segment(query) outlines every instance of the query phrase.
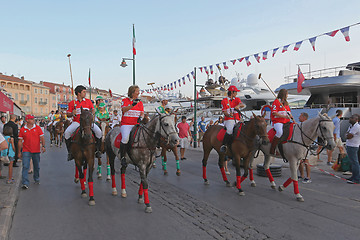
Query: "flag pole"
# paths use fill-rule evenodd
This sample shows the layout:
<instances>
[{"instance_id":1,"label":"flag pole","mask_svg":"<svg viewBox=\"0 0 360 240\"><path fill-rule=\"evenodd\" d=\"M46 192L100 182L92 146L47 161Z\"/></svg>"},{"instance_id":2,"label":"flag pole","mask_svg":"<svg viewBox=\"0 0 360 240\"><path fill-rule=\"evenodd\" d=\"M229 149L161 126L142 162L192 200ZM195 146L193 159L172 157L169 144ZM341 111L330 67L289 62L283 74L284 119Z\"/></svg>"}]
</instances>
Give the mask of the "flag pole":
<instances>
[{"instance_id":1,"label":"flag pole","mask_svg":"<svg viewBox=\"0 0 360 240\"><path fill-rule=\"evenodd\" d=\"M74 95L74 91L73 78L72 73L71 62L70 60L71 54L68 54L67 56L69 60L70 73L71 77L71 81L72 99L74 102L75 105Z\"/></svg>"},{"instance_id":2,"label":"flag pole","mask_svg":"<svg viewBox=\"0 0 360 240\"><path fill-rule=\"evenodd\" d=\"M135 28L133 23L133 85L135 85L135 55L136 53L135 50L136 52L135 47L135 40L136 42L135 37Z\"/></svg>"},{"instance_id":3,"label":"flag pole","mask_svg":"<svg viewBox=\"0 0 360 240\"><path fill-rule=\"evenodd\" d=\"M91 86L90 73L90 67L89 70L89 80L88 78L89 82L90 94L90 101L91 99L92 90Z\"/></svg>"}]
</instances>

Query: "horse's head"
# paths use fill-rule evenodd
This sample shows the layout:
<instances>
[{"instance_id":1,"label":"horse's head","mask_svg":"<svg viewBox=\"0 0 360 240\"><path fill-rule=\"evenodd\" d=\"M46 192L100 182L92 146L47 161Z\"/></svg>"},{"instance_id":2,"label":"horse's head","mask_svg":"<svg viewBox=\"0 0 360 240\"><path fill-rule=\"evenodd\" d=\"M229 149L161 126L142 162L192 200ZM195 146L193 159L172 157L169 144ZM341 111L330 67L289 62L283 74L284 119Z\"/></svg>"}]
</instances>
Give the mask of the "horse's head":
<instances>
[{"instance_id":1,"label":"horse's head","mask_svg":"<svg viewBox=\"0 0 360 240\"><path fill-rule=\"evenodd\" d=\"M84 139L90 140L92 136L92 132L91 128L93 123L93 117L92 113L88 110L83 110L85 109L81 108L80 121L80 129L82 136L83 140Z\"/></svg>"},{"instance_id":2,"label":"horse's head","mask_svg":"<svg viewBox=\"0 0 360 240\"><path fill-rule=\"evenodd\" d=\"M254 121L255 131L257 136L258 135L261 139L261 144L264 145L268 144L269 142L269 140L267 132L267 124L263 116L256 116L253 112L253 116L252 121Z\"/></svg>"},{"instance_id":3,"label":"horse's head","mask_svg":"<svg viewBox=\"0 0 360 240\"><path fill-rule=\"evenodd\" d=\"M332 150L336 147L333 134L334 130L335 127L331 118L325 113L323 114L319 114L319 123L317 128L317 132L318 136L324 139L324 142L327 149Z\"/></svg>"},{"instance_id":4,"label":"horse's head","mask_svg":"<svg viewBox=\"0 0 360 240\"><path fill-rule=\"evenodd\" d=\"M175 127L175 120L174 115L168 114L160 114L159 119L159 123L160 127L159 132L161 136L162 137L163 137L167 140L167 144L171 147L172 147L176 146L179 142L179 138Z\"/></svg>"}]
</instances>

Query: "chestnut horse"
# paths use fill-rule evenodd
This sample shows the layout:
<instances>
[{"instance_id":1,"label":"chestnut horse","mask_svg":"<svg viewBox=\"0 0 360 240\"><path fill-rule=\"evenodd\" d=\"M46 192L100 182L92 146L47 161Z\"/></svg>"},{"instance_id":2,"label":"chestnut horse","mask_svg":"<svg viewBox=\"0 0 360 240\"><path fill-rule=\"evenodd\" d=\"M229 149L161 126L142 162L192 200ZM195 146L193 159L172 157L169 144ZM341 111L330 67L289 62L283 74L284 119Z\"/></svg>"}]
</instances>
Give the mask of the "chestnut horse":
<instances>
[{"instance_id":1,"label":"chestnut horse","mask_svg":"<svg viewBox=\"0 0 360 240\"><path fill-rule=\"evenodd\" d=\"M103 155L105 152L105 138L107 134L110 130L111 128L109 123L109 119L107 119L103 121L100 121L100 126L99 126L102 132L102 139L101 146L100 150ZM102 163L101 158L98 158L98 164L97 171L98 179L102 179ZM110 167L109 160L107 156L106 155L107 161L107 176L106 181L110 181L111 180Z\"/></svg>"},{"instance_id":2,"label":"chestnut horse","mask_svg":"<svg viewBox=\"0 0 360 240\"><path fill-rule=\"evenodd\" d=\"M229 188L231 185L227 178L224 168L224 163L225 155L232 157L235 162L236 168L236 186L239 192L239 195L245 195L241 187L241 182L247 178L248 173L249 161L252 153L255 148L256 135L261 138L261 144L267 144L269 141L266 130L267 123L263 117L254 115L248 122L242 123L237 123L234 128L233 134L234 138L230 148L228 146L226 153L220 152L220 148L223 142L218 140L218 133L225 128L224 127L217 125L209 127L205 133L203 139L203 158L202 162L203 168L203 176L204 182L207 186L209 182L206 175L206 168L209 155L212 149L214 149L218 152L219 158L218 163L223 179ZM244 159L243 168L244 166L244 173L241 177L240 164L241 157Z\"/></svg>"},{"instance_id":3,"label":"chestnut horse","mask_svg":"<svg viewBox=\"0 0 360 240\"><path fill-rule=\"evenodd\" d=\"M164 175L168 175L167 166L167 150L168 152L172 151L175 157L176 163L176 169L177 167L176 175L179 176L180 176L181 173L180 168L180 163L179 159L178 150L177 146L170 146L164 138L161 138L160 140L161 154L160 154L162 161L162 166L164 173Z\"/></svg>"},{"instance_id":4,"label":"chestnut horse","mask_svg":"<svg viewBox=\"0 0 360 240\"><path fill-rule=\"evenodd\" d=\"M88 197L85 190L86 172L87 168L89 168L88 180L89 194L89 206L95 205L94 195L93 190L93 178L95 151L95 138L92 132L93 116L90 111L81 109L80 122L80 126L75 132L74 136L72 136L72 143L70 148L75 160L76 168L80 177L81 189L82 190L81 195L83 197Z\"/></svg>"},{"instance_id":5,"label":"chestnut horse","mask_svg":"<svg viewBox=\"0 0 360 240\"><path fill-rule=\"evenodd\" d=\"M55 144L56 146L61 148L62 146L62 140L64 132L64 120L63 116L61 116L59 122L56 124L53 135L54 135Z\"/></svg>"}]
</instances>

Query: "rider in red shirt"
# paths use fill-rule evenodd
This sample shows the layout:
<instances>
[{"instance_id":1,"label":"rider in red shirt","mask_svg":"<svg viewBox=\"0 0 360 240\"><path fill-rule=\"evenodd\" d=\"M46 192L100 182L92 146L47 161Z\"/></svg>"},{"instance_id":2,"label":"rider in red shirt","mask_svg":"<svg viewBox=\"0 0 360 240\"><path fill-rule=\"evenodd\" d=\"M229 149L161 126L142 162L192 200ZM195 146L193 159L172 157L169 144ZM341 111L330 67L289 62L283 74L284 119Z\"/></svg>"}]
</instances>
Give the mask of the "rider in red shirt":
<instances>
[{"instance_id":1,"label":"rider in red shirt","mask_svg":"<svg viewBox=\"0 0 360 240\"><path fill-rule=\"evenodd\" d=\"M232 140L232 137L233 129L236 123L236 121L240 121L240 118L239 113L234 110L235 109L239 110L239 108L242 108L246 106L241 102L240 98L236 97L237 94L240 90L237 89L236 86L232 85L228 88L227 96L229 97L224 98L221 103L222 107L222 112L224 113L225 117L224 121L224 125L226 129L226 133L223 140L223 143L220 149L221 152L226 152L226 146L231 144Z\"/></svg>"},{"instance_id":2,"label":"rider in red shirt","mask_svg":"<svg viewBox=\"0 0 360 240\"><path fill-rule=\"evenodd\" d=\"M271 112L271 120L273 124L276 133L272 142L270 150L270 154L274 156L275 150L275 149L279 141L279 140L283 133L283 124L288 123L292 117L291 115L291 111L289 105L287 101L288 93L286 89L281 89L277 95L277 99L273 102Z\"/></svg>"},{"instance_id":3,"label":"rider in red shirt","mask_svg":"<svg viewBox=\"0 0 360 240\"><path fill-rule=\"evenodd\" d=\"M121 107L122 113L121 125L120 129L122 136L120 147L121 165L127 165L125 156L128 149L129 136L132 129L137 123L141 121L144 116L144 109L143 104L138 97L140 93L140 88L136 85L131 85L128 90L128 98L123 99Z\"/></svg>"},{"instance_id":4,"label":"rider in red shirt","mask_svg":"<svg viewBox=\"0 0 360 240\"><path fill-rule=\"evenodd\" d=\"M81 108L85 110L91 110L92 114L95 115L95 110L93 104L90 99L85 99L86 93L86 89L84 86L80 85L75 88L75 92L77 100L71 101L68 105L67 116L72 117L73 115L73 120L64 133L65 140L68 152L68 161L72 160L73 157L70 151L71 141L70 137L73 133L80 125L80 120ZM92 125L92 129L95 135L96 143L96 157L101 159L101 154L100 150L102 133L100 129L97 125L93 123Z\"/></svg>"}]
</instances>

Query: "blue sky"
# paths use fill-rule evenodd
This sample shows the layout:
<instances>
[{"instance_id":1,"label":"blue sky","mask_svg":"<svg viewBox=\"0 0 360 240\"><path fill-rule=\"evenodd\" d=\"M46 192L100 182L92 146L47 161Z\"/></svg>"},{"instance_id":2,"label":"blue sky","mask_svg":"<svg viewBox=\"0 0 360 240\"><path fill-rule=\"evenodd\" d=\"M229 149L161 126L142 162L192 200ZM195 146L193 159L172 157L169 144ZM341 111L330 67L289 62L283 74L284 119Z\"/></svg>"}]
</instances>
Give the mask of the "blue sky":
<instances>
[{"instance_id":1,"label":"blue sky","mask_svg":"<svg viewBox=\"0 0 360 240\"><path fill-rule=\"evenodd\" d=\"M154 82L159 86L173 82L191 72L194 67L206 66L268 50L353 24L360 21L359 9L360 1L352 0L342 1L328 0L246 1L214 1L210 0L188 1L90 1L73 0L53 1L25 0L1 1L2 11L0 18L1 33L0 44L0 72L10 75L20 76L24 75L25 79L37 82L42 80L70 84L70 78L67 54L71 52L74 84L87 84L88 68L91 68L93 86L105 89L111 88L113 92L125 93L132 82L132 64L125 68L119 67L122 57L132 57L132 24L135 24L137 45L136 68L136 83L143 89L148 88L147 83ZM334 67L360 61L358 54L360 50L360 25L350 28L350 42L346 42L340 32L333 38L326 36L317 39L315 53L308 42L304 42L298 52L293 51L293 45L282 55L280 50L274 58L269 55L266 61L258 63L250 56L252 64L249 68L244 63L228 64L230 69L223 73L229 79L235 77L237 71L243 78L252 73L261 73L273 89L283 83L285 74L296 74L297 69L296 64L310 62L312 70L328 67ZM193 85L188 82L179 90L189 97L193 92ZM198 72L198 84L204 84L207 75Z\"/></svg>"}]
</instances>

